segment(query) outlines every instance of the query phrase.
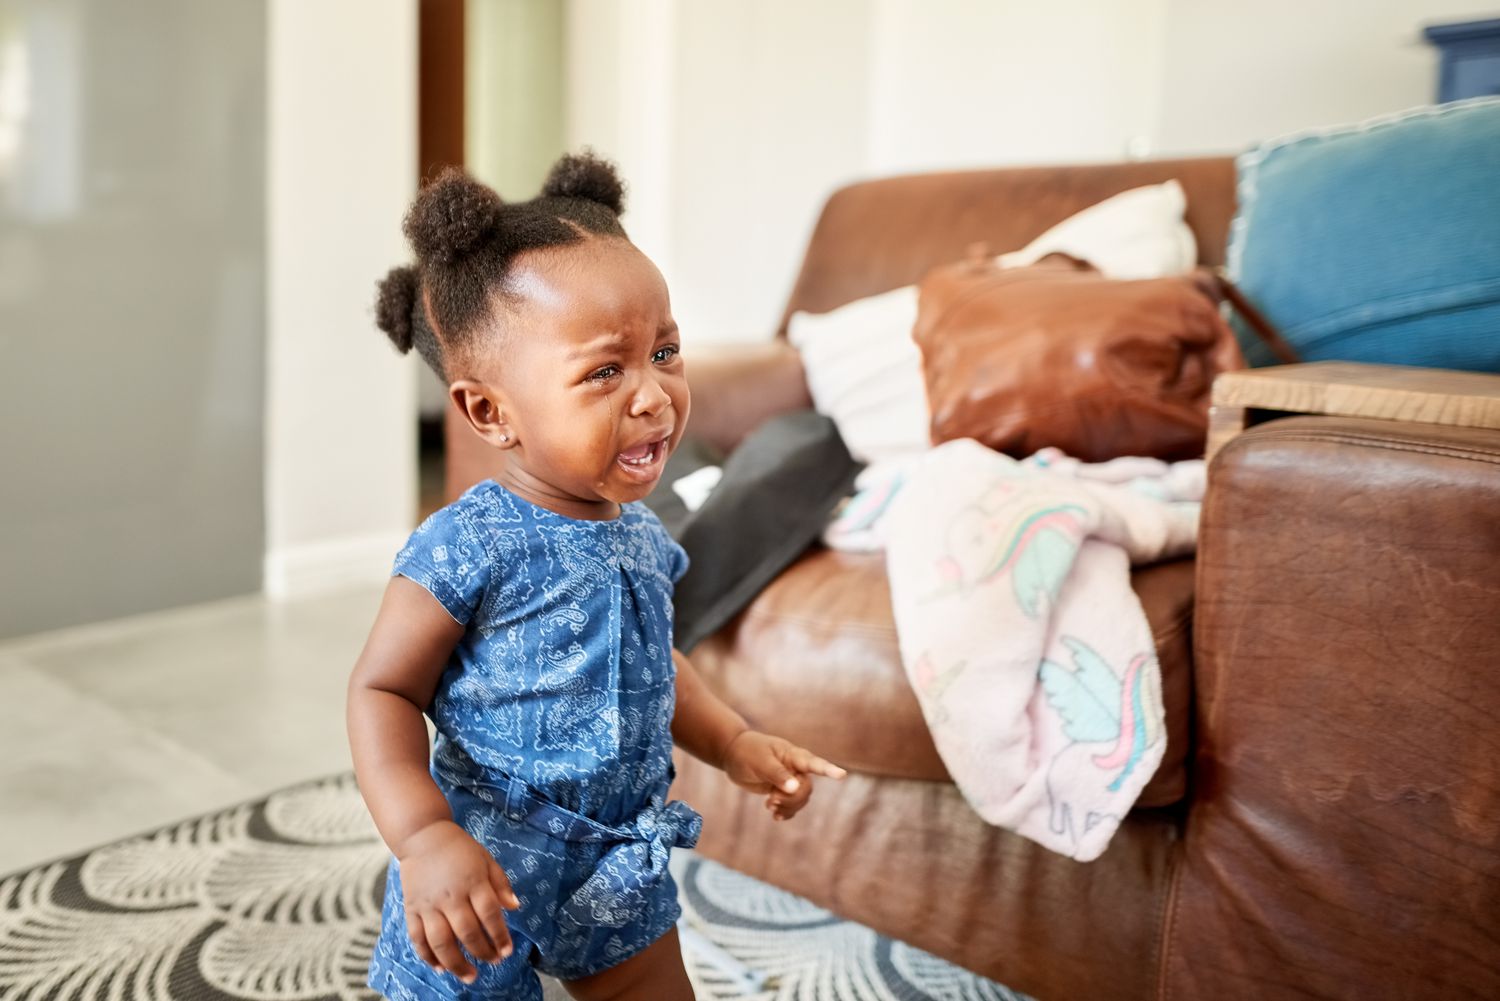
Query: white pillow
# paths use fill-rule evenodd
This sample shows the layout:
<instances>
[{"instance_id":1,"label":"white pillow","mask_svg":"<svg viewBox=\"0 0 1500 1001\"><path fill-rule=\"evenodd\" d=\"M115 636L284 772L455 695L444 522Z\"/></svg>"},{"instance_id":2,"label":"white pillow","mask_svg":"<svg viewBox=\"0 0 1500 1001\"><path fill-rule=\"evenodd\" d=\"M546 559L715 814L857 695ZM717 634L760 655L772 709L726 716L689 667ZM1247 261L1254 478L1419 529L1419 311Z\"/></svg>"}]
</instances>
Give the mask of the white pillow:
<instances>
[{"instance_id":1,"label":"white pillow","mask_svg":"<svg viewBox=\"0 0 1500 1001\"><path fill-rule=\"evenodd\" d=\"M907 456L930 447L928 413L920 354L911 336L917 313L917 286L908 286L852 302L825 314L794 313L789 321L788 338L801 354L811 395L818 411L831 417L854 457L868 463ZM1173 180L1120 193L1068 218L1022 249L996 258L1003 267L1031 265L1048 254L1062 252L1091 263L1107 277L1126 279L1150 278L1187 272L1197 263L1196 242L1183 220L1186 198L1178 181Z\"/></svg>"},{"instance_id":2,"label":"white pillow","mask_svg":"<svg viewBox=\"0 0 1500 1001\"><path fill-rule=\"evenodd\" d=\"M855 301L824 314L794 313L789 321L788 338L801 355L815 409L832 418L853 457L868 463L887 457L914 454L930 447L928 411L920 353L911 335L917 314L917 288L913 285Z\"/></svg>"},{"instance_id":3,"label":"white pillow","mask_svg":"<svg viewBox=\"0 0 1500 1001\"><path fill-rule=\"evenodd\" d=\"M1109 279L1145 279L1185 273L1197 264L1197 247L1192 231L1183 220L1187 200L1179 182L1174 179L1160 184L1125 191L1092 206L1057 224L1019 251L999 256L1002 267L1027 266L1052 253L1064 253L1090 263Z\"/></svg>"}]
</instances>

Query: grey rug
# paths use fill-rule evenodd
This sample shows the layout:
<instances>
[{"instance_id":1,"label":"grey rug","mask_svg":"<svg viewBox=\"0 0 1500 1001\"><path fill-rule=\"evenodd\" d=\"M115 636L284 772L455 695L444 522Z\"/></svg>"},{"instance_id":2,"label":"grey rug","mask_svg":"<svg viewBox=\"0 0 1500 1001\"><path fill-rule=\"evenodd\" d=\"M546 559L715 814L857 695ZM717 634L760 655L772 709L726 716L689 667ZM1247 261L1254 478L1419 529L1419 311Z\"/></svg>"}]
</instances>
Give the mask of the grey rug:
<instances>
[{"instance_id":1,"label":"grey rug","mask_svg":"<svg viewBox=\"0 0 1500 1001\"><path fill-rule=\"evenodd\" d=\"M366 1001L377 997L364 986L365 969L377 933L387 857L349 775L292 787L270 796L0 879L0 998L9 1001ZM685 852L674 861L689 931L685 939L689 968L701 999L755 998L759 1001L988 1001L1021 997L943 961L845 921L779 890ZM733 974L726 955L757 972L755 984ZM554 983L547 997L563 996Z\"/></svg>"}]
</instances>

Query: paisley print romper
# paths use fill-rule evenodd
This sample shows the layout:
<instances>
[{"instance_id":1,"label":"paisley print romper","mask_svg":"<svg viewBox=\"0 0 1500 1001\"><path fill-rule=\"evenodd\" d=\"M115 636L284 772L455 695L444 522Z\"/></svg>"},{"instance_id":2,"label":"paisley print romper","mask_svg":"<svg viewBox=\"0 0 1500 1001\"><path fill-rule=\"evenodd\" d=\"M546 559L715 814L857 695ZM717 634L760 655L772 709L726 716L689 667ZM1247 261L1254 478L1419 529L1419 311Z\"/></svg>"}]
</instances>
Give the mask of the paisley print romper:
<instances>
[{"instance_id":1,"label":"paisley print romper","mask_svg":"<svg viewBox=\"0 0 1500 1001\"><path fill-rule=\"evenodd\" d=\"M671 847L695 844L702 820L683 803L665 801L672 775L670 727L675 706L675 669L672 659L672 586L687 569L687 557L646 506L628 503L614 521L582 521L551 513L485 480L421 525L395 560L394 572L422 585L466 629L438 683L428 714L437 729L431 773L451 804L455 818L504 868L522 907L506 915L516 951L499 964L474 963L480 976L472 985L433 970L415 955L405 925L399 865L389 866L381 932L370 967L369 986L392 999L540 999L536 969L565 980L583 977L617 964L644 949L672 928L680 912L667 863Z\"/></svg>"}]
</instances>

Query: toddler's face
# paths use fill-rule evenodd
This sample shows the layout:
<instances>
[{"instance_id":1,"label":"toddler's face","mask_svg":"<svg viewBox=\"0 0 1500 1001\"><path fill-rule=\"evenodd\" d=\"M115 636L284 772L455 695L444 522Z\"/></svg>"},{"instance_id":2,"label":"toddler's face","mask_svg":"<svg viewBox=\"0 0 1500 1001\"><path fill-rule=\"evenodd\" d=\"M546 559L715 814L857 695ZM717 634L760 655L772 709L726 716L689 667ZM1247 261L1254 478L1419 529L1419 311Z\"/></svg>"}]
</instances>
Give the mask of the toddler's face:
<instances>
[{"instance_id":1,"label":"toddler's face","mask_svg":"<svg viewBox=\"0 0 1500 1001\"><path fill-rule=\"evenodd\" d=\"M530 254L516 263L513 276L522 301L510 310L496 356L485 366L485 380L499 388L502 415L510 426L509 461L516 487L568 505L582 504L593 509L584 514L612 515L613 505L643 499L657 483L667 458L681 439L689 411L689 392L665 282L650 260L626 240L602 239Z\"/></svg>"}]
</instances>

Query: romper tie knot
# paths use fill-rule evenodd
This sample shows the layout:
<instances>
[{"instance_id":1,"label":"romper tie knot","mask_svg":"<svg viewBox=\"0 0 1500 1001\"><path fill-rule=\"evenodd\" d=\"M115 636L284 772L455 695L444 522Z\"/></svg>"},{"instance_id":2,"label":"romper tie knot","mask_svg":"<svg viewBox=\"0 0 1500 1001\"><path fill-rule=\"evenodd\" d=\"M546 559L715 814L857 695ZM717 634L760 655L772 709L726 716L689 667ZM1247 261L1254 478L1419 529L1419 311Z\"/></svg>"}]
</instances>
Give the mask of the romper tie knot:
<instances>
[{"instance_id":1,"label":"romper tie knot","mask_svg":"<svg viewBox=\"0 0 1500 1001\"><path fill-rule=\"evenodd\" d=\"M653 894L667 876L671 848L695 846L701 831L702 818L681 801L671 801L663 805L649 804L627 825L609 830L619 838L605 853L590 876L559 908L558 915L576 925L608 927L623 927L642 915L653 898Z\"/></svg>"},{"instance_id":2,"label":"romper tie knot","mask_svg":"<svg viewBox=\"0 0 1500 1001\"><path fill-rule=\"evenodd\" d=\"M664 792L656 795L625 824L611 826L546 800L522 781L496 772L479 781L446 771L435 758L433 772L439 783L456 792L455 819L471 831L469 812L480 804L499 812L507 821L526 825L561 841L605 845L597 864L582 885L558 905L556 916L576 926L621 928L644 914L667 875L671 849L696 845L702 826L702 817L682 801L664 801Z\"/></svg>"}]
</instances>

